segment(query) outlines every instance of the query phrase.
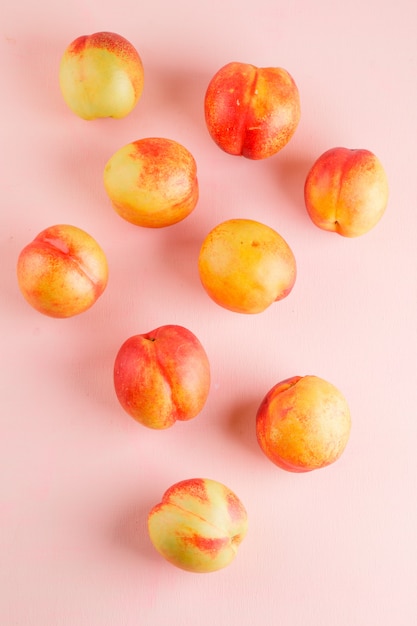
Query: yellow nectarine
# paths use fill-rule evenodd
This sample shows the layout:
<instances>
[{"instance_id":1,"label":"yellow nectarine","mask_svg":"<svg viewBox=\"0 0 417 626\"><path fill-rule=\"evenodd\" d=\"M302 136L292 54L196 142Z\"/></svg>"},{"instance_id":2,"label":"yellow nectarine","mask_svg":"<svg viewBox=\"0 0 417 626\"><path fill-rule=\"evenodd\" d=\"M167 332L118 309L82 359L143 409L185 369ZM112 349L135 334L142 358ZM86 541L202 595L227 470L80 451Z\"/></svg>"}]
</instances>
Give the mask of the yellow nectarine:
<instances>
[{"instance_id":1,"label":"yellow nectarine","mask_svg":"<svg viewBox=\"0 0 417 626\"><path fill-rule=\"evenodd\" d=\"M75 114L86 120L109 117L122 118L129 114L135 107L142 94L144 82L144 72L141 59L135 47L127 40L116 33L108 32L98 32L91 35L81 36L74 40L66 49L61 60L59 71L59 81L62 94L66 103Z\"/></svg>"},{"instance_id":2,"label":"yellow nectarine","mask_svg":"<svg viewBox=\"0 0 417 626\"><path fill-rule=\"evenodd\" d=\"M198 260L198 269L202 285L210 297L218 304L232 311L242 313L258 313L263 311L274 302L286 297L292 289L296 278L296 261L291 249L283 238L273 229L259 222L248 219L230 219L218 225L208 233L201 247Z\"/></svg>"},{"instance_id":3,"label":"yellow nectarine","mask_svg":"<svg viewBox=\"0 0 417 626\"><path fill-rule=\"evenodd\" d=\"M193 211L197 203L199 194L196 163L194 158L186 148L177 142L166 138L144 138L123 146L109 159L105 167L103 177L105 189L115 210L122 218L135 225L153 228L165 227L181 221Z\"/></svg>"}]
</instances>

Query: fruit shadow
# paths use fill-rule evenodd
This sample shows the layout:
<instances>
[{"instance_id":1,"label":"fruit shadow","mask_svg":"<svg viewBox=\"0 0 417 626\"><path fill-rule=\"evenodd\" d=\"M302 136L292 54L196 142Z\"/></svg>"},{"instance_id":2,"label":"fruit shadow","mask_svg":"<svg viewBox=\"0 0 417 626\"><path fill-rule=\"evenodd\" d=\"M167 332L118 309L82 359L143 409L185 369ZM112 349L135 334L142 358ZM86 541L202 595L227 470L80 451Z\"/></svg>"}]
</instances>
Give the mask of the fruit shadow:
<instances>
[{"instance_id":1,"label":"fruit shadow","mask_svg":"<svg viewBox=\"0 0 417 626\"><path fill-rule=\"evenodd\" d=\"M0 312L4 321L5 316L22 315L22 312L31 313L30 309L24 299L18 287L18 283L16 271L18 258L21 250L26 243L26 239L18 237L12 234L7 236L3 237L0 247L0 278L2 286L2 296L0 302ZM10 224L7 228L4 224L4 232L13 232L14 227ZM16 233L19 226L17 224L15 230Z\"/></svg>"},{"instance_id":2,"label":"fruit shadow","mask_svg":"<svg viewBox=\"0 0 417 626\"><path fill-rule=\"evenodd\" d=\"M206 130L204 116L204 97L210 78L210 70L204 71L199 68L188 67L185 71L180 62L174 65L154 65L150 62L145 65L145 87L140 103L143 113L150 120L163 124L165 120L171 125L172 119L176 120L179 130L183 125L189 134L191 126L193 137L197 129L205 138Z\"/></svg>"},{"instance_id":3,"label":"fruit shadow","mask_svg":"<svg viewBox=\"0 0 417 626\"><path fill-rule=\"evenodd\" d=\"M135 561L137 559L142 559L150 563L160 561L160 557L153 547L150 541L147 526L147 522L148 514L156 502L146 498L140 501L140 498L133 503L115 516L109 530L110 540L117 548L129 553Z\"/></svg>"},{"instance_id":4,"label":"fruit shadow","mask_svg":"<svg viewBox=\"0 0 417 626\"><path fill-rule=\"evenodd\" d=\"M165 230L160 241L159 256L162 265L167 276L171 277L173 281L177 282L182 293L183 298L186 289L193 298L193 303L200 293L203 301L204 297L198 271L198 258L200 249L206 232L201 224L196 225L198 220L197 216L190 216L183 221L166 229ZM195 211L204 211L200 206Z\"/></svg>"},{"instance_id":5,"label":"fruit shadow","mask_svg":"<svg viewBox=\"0 0 417 626\"><path fill-rule=\"evenodd\" d=\"M107 409L110 415L117 414L119 406L117 404L113 386L113 365L116 352L116 349L108 346L98 351L91 350L89 354L84 353L82 359L78 360L77 367L72 367L74 387L75 385L80 393L102 409Z\"/></svg>"},{"instance_id":6,"label":"fruit shadow","mask_svg":"<svg viewBox=\"0 0 417 626\"><path fill-rule=\"evenodd\" d=\"M261 456L260 451L256 436L256 415L260 402L259 397L243 400L235 405L230 412L225 424L225 428L228 436L231 437L250 453L260 460Z\"/></svg>"},{"instance_id":7,"label":"fruit shadow","mask_svg":"<svg viewBox=\"0 0 417 626\"><path fill-rule=\"evenodd\" d=\"M78 418L84 422L88 419L98 421L100 427L112 429L129 428L130 421L124 419L124 414L118 402L114 391L113 380L113 374L114 360L121 341L121 333L113 335L109 330L110 326L102 315L97 302L96 309L88 311L80 315L78 319L62 320L66 324L65 333L66 338L63 344L63 349L57 347L55 360L51 366L68 388L67 394L76 394L86 406L84 414ZM91 411L87 410L89 406L93 407Z\"/></svg>"},{"instance_id":8,"label":"fruit shadow","mask_svg":"<svg viewBox=\"0 0 417 626\"><path fill-rule=\"evenodd\" d=\"M306 212L304 198L304 185L307 174L313 163L314 159L311 155L283 155L283 159L278 159L274 173L280 191L289 202L294 209L294 213L297 218L304 221L306 216Z\"/></svg>"}]
</instances>

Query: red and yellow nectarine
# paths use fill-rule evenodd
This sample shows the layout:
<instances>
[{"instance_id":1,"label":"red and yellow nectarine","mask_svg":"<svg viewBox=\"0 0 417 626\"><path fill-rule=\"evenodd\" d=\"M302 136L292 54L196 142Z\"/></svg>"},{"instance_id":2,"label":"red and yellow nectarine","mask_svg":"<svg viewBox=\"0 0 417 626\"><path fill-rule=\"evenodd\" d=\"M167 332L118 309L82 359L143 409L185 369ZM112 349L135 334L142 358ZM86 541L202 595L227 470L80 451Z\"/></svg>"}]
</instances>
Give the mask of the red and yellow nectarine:
<instances>
[{"instance_id":1,"label":"red and yellow nectarine","mask_svg":"<svg viewBox=\"0 0 417 626\"><path fill-rule=\"evenodd\" d=\"M184 421L192 419L200 413L206 403L210 386L210 364L206 353L201 343L191 331L179 325L164 325L150 332L133 336L126 340L118 351L114 365L114 384L117 397L121 405L129 415L145 426L155 429L164 429L172 426L177 420Z\"/></svg>"},{"instance_id":2,"label":"red and yellow nectarine","mask_svg":"<svg viewBox=\"0 0 417 626\"><path fill-rule=\"evenodd\" d=\"M17 275L19 287L27 302L38 311L51 317L66 318L83 312L90 308L102 294L108 282L108 266L105 254L97 242L87 233L81 229L70 225L58 225L47 228L37 235L20 253L17 266Z\"/></svg>"},{"instance_id":3,"label":"red and yellow nectarine","mask_svg":"<svg viewBox=\"0 0 417 626\"><path fill-rule=\"evenodd\" d=\"M105 189L116 212L125 220L139 226L157 228L168 226L185 219L194 209L198 200L198 190L197 169L195 159L187 149L176 141L164 138L144 138L128 144L117 151L108 161L105 167L103 176Z\"/></svg>"},{"instance_id":4,"label":"red and yellow nectarine","mask_svg":"<svg viewBox=\"0 0 417 626\"><path fill-rule=\"evenodd\" d=\"M273 386L261 402L256 417L256 436L261 449L272 462L285 470L295 472L307 472L327 466L334 462L340 457L346 446L350 435L351 423L350 411L346 400L340 391L333 385L320 377L310 375L308 376L294 376Z\"/></svg>"},{"instance_id":5,"label":"red and yellow nectarine","mask_svg":"<svg viewBox=\"0 0 417 626\"><path fill-rule=\"evenodd\" d=\"M386 209L389 191L387 177L382 164L374 154L368 150L362 149L349 149L341 147L336 147L325 152L316 160L307 175L304 188L304 194L307 211L314 224L322 229L335 232L346 237L355 237L365 234L379 222Z\"/></svg>"},{"instance_id":6,"label":"red and yellow nectarine","mask_svg":"<svg viewBox=\"0 0 417 626\"><path fill-rule=\"evenodd\" d=\"M141 96L144 84L144 72L141 59L135 47L127 40L116 33L108 32L98 32L91 35L81 36L74 40L66 49L61 60L59 71L59 81L62 94L66 103L75 114L86 120L109 117L122 118L129 114L135 107Z\"/></svg>"},{"instance_id":7,"label":"red and yellow nectarine","mask_svg":"<svg viewBox=\"0 0 417 626\"><path fill-rule=\"evenodd\" d=\"M148 528L150 539L154 547L168 562L184 570L197 573L209 573L226 567L234 560L238 547L247 533L247 513L240 499L225 485L211 479L188 479L172 485L164 494L160 503L153 507L148 516Z\"/></svg>"},{"instance_id":8,"label":"red and yellow nectarine","mask_svg":"<svg viewBox=\"0 0 417 626\"><path fill-rule=\"evenodd\" d=\"M242 155L250 159L262 159L272 156L284 147L294 134L300 120L300 99L298 89L291 75L284 69L275 67L259 68L247 63L231 62L223 67L214 75L209 84L205 95L204 106L206 124L211 137L220 148L231 155Z\"/></svg>"}]
</instances>

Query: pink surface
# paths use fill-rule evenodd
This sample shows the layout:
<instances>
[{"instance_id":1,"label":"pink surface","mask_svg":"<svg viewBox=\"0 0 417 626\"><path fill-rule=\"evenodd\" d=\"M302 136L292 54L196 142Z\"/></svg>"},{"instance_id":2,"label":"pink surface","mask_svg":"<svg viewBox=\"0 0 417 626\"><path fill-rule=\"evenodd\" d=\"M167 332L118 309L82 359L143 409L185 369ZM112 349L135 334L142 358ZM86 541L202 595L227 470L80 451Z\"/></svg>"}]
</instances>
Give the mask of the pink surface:
<instances>
[{"instance_id":1,"label":"pink surface","mask_svg":"<svg viewBox=\"0 0 417 626\"><path fill-rule=\"evenodd\" d=\"M47 0L7 2L1 8L1 223L0 272L2 291L0 486L0 622L3 626L123 626L267 624L334 626L403 625L415 623L417 608L417 462L417 314L416 263L417 9L414 0L353 2L260 0L254 4L231 1L192 2L76 0L65 5ZM192 421L159 433L138 425L122 411L113 391L112 371L115 354L125 338L166 323L179 323L193 331L205 346L212 365L212 389L204 412ZM293 140L280 154L260 163L229 156L214 146L205 129L202 104L207 83L219 67L232 60L285 67L301 89L302 119ZM327 469L301 475L284 472L271 464L257 446L254 427L255 410L270 387L283 378L311 373L326 378L341 389L350 403L353 423L350 441L342 458ZM291 296L259 315L247 316L225 311L208 299L200 284L195 263L203 236L218 222L231 217L255 218L277 229L291 245L298 262L298 279ZM206 576L187 573L168 565L151 547L146 530L146 514L172 482L191 477L209 477L225 483L239 495L249 512L249 531L232 566ZM154 232L127 224L112 210L102 185L102 170L107 159L123 144L145 136L165 136L183 143L197 159L201 201L192 215L176 226ZM110 284L93 309L71 320L52 320L32 310L19 293L14 269L19 251L43 228L64 221L86 229L104 247L110 266ZM381 158L391 183L388 212L373 231L353 241L319 230L309 220L303 204L303 183L310 165L324 150L338 145L367 148ZM68 110L58 88L58 65L64 49L77 36L103 30L117 31L136 45L145 66L145 91L135 111L123 120L82 121Z\"/></svg>"}]
</instances>

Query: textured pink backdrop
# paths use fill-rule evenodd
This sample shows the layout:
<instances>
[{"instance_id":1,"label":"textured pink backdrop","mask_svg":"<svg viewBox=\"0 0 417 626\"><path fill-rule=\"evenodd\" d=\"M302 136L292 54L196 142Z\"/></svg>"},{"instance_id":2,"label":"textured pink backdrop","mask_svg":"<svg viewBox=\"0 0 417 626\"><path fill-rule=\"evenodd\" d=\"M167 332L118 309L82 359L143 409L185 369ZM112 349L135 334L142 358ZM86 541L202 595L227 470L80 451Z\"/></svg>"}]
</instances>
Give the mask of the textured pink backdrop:
<instances>
[{"instance_id":1,"label":"textured pink backdrop","mask_svg":"<svg viewBox=\"0 0 417 626\"><path fill-rule=\"evenodd\" d=\"M414 0L352 2L263 0L253 3L230 0L192 1L74 0L70 3L5 0L0 10L1 150L0 277L1 281L0 552L0 623L5 626L156 626L284 624L291 626L405 626L414 623L417 612L417 459L417 298L416 263L417 9ZM115 353L127 337L165 323L180 323L192 330L205 346L212 364L212 390L204 412L194 420L162 432L146 430L123 413L113 393L112 370ZM280 153L264 162L253 162L223 154L207 136L202 106L205 89L215 71L231 60L286 67L299 85L303 116L293 141ZM254 415L265 392L283 377L309 373L324 377L338 386L349 400L353 421L351 440L342 458L330 468L303 475L289 474L272 465L260 451L255 440ZM200 476L217 479L231 487L244 501L250 518L250 530L233 565L213 575L194 575L173 568L155 553L146 535L146 514L168 486L180 479ZM200 287L196 267L199 245L210 228L228 217L252 217L277 229L291 245L298 261L298 279L291 296L257 316L234 315L211 302ZM121 220L110 207L101 182L104 164L114 151L129 141L153 134L181 141L197 158L201 197L195 212L181 224L155 232L135 227ZM108 289L93 309L75 319L55 320L40 316L25 303L17 288L14 265L21 248L46 226L65 221L92 233L107 253L111 274ZM305 213L302 189L309 166L324 150L338 145L375 151L387 170L391 188L388 211L378 226L362 238L348 240L316 229ZM107 29L124 35L137 47L145 67L145 90L136 110L125 119L84 122L67 110L58 88L58 65L64 49L76 36Z\"/></svg>"}]
</instances>

